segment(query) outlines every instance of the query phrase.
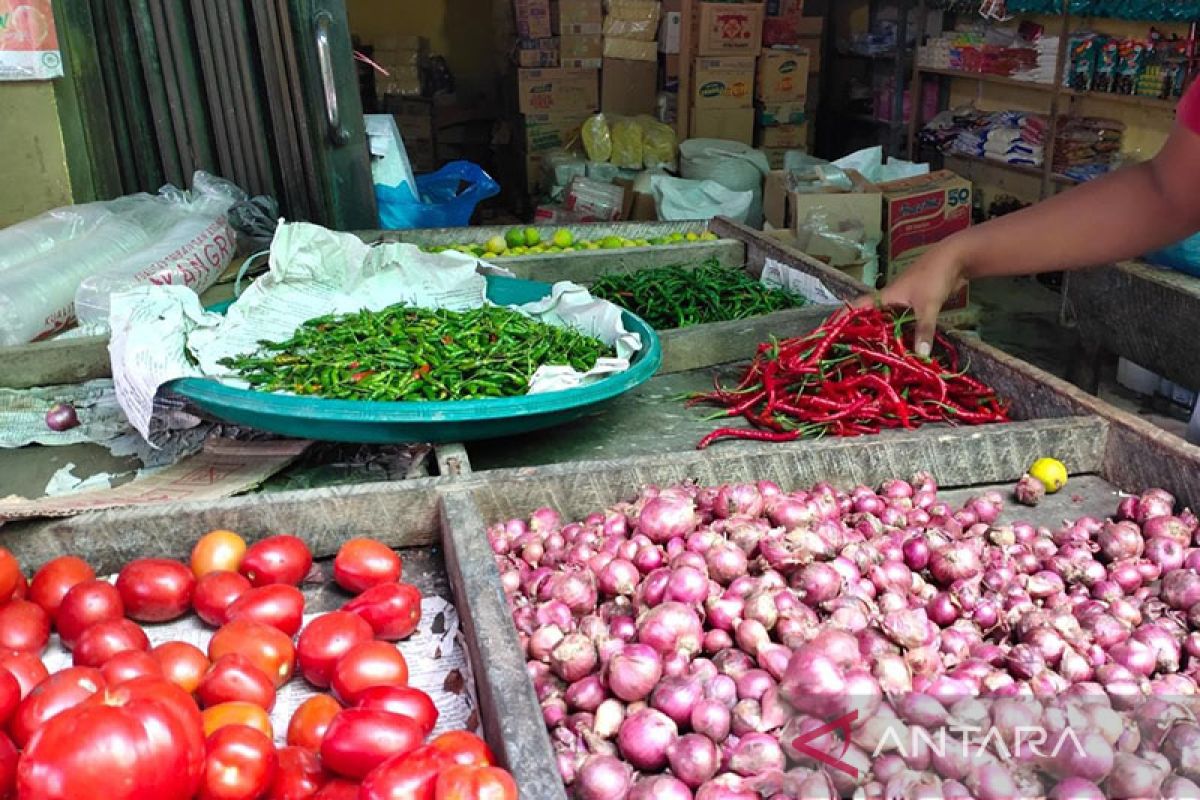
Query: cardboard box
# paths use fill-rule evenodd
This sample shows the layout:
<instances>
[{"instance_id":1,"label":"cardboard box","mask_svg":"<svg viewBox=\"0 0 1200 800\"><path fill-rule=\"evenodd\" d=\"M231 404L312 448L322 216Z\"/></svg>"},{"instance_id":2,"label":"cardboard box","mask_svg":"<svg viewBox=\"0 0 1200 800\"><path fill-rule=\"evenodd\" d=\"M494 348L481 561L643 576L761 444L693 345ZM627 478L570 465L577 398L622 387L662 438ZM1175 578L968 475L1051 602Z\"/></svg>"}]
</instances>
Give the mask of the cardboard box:
<instances>
[{"instance_id":1,"label":"cardboard box","mask_svg":"<svg viewBox=\"0 0 1200 800\"><path fill-rule=\"evenodd\" d=\"M696 109L738 109L751 108L753 104L753 88L755 73L755 59L751 57L698 58L694 65L692 88L692 102Z\"/></svg>"},{"instance_id":2,"label":"cardboard box","mask_svg":"<svg viewBox=\"0 0 1200 800\"><path fill-rule=\"evenodd\" d=\"M563 112L558 113L531 113L523 115L524 131L524 148L527 155L542 153L549 150L564 148L577 138L580 127L591 112Z\"/></svg>"},{"instance_id":3,"label":"cardboard box","mask_svg":"<svg viewBox=\"0 0 1200 800\"><path fill-rule=\"evenodd\" d=\"M970 225L972 212L972 183L947 169L925 175L878 185L883 196L886 225L884 239L884 255L888 265L886 275L890 281L897 273L901 262L912 259L923 253L931 246Z\"/></svg>"},{"instance_id":4,"label":"cardboard box","mask_svg":"<svg viewBox=\"0 0 1200 800\"><path fill-rule=\"evenodd\" d=\"M560 57L560 67L578 69L585 69L599 71L602 66L602 58L589 58L565 59Z\"/></svg>"},{"instance_id":5,"label":"cardboard box","mask_svg":"<svg viewBox=\"0 0 1200 800\"><path fill-rule=\"evenodd\" d=\"M604 19L603 32L606 37L629 39L651 42L656 41L659 27L661 8L658 0L608 0L606 15Z\"/></svg>"},{"instance_id":6,"label":"cardboard box","mask_svg":"<svg viewBox=\"0 0 1200 800\"><path fill-rule=\"evenodd\" d=\"M560 47L558 39L553 37L548 39L518 40L517 60L518 66L527 68L550 67L558 67L560 63Z\"/></svg>"},{"instance_id":7,"label":"cardboard box","mask_svg":"<svg viewBox=\"0 0 1200 800\"><path fill-rule=\"evenodd\" d=\"M434 123L433 107L431 103L417 100L399 100L385 104L388 110L393 116L406 145L413 141L422 140L433 141L435 128Z\"/></svg>"},{"instance_id":8,"label":"cardboard box","mask_svg":"<svg viewBox=\"0 0 1200 800\"><path fill-rule=\"evenodd\" d=\"M603 40L603 55L605 59L617 59L634 61L657 62L657 50L654 41L643 41L606 36Z\"/></svg>"},{"instance_id":9,"label":"cardboard box","mask_svg":"<svg viewBox=\"0 0 1200 800\"><path fill-rule=\"evenodd\" d=\"M740 55L757 56L762 46L764 8L762 4L700 2L693 12L696 53L701 56Z\"/></svg>"},{"instance_id":10,"label":"cardboard box","mask_svg":"<svg viewBox=\"0 0 1200 800\"><path fill-rule=\"evenodd\" d=\"M599 27L603 22L603 15L602 0L557 0L556 5L557 18L560 28L578 25L593 25Z\"/></svg>"},{"instance_id":11,"label":"cardboard box","mask_svg":"<svg viewBox=\"0 0 1200 800\"><path fill-rule=\"evenodd\" d=\"M680 54L681 42L682 12L665 12L662 17L658 35L658 51L665 54Z\"/></svg>"},{"instance_id":12,"label":"cardboard box","mask_svg":"<svg viewBox=\"0 0 1200 800\"><path fill-rule=\"evenodd\" d=\"M758 146L769 148L806 149L808 140L808 128L806 124L792 124L788 125L779 125L761 128L758 133Z\"/></svg>"},{"instance_id":13,"label":"cardboard box","mask_svg":"<svg viewBox=\"0 0 1200 800\"><path fill-rule=\"evenodd\" d=\"M657 63L653 61L615 59L606 57L603 61L602 75L601 108L604 113L626 115L653 114L656 106Z\"/></svg>"},{"instance_id":14,"label":"cardboard box","mask_svg":"<svg viewBox=\"0 0 1200 800\"><path fill-rule=\"evenodd\" d=\"M766 13L768 17L781 17L803 16L804 10L804 0L766 0L765 7Z\"/></svg>"},{"instance_id":15,"label":"cardboard box","mask_svg":"<svg viewBox=\"0 0 1200 800\"><path fill-rule=\"evenodd\" d=\"M756 82L756 98L763 103L785 103L805 100L808 91L809 71L809 55L805 52L785 50L766 49L759 55Z\"/></svg>"},{"instance_id":16,"label":"cardboard box","mask_svg":"<svg viewBox=\"0 0 1200 800\"><path fill-rule=\"evenodd\" d=\"M767 127L785 125L802 125L807 121L808 117L805 101L796 103L764 104L758 105L758 113L757 122L760 127Z\"/></svg>"},{"instance_id":17,"label":"cardboard box","mask_svg":"<svg viewBox=\"0 0 1200 800\"><path fill-rule=\"evenodd\" d=\"M583 59L601 59L603 54L603 38L599 35L562 35L559 40L559 49L560 59L565 61Z\"/></svg>"},{"instance_id":18,"label":"cardboard box","mask_svg":"<svg viewBox=\"0 0 1200 800\"><path fill-rule=\"evenodd\" d=\"M550 7L550 0L513 0L516 29L518 38L527 39L536 39L549 38L552 34Z\"/></svg>"},{"instance_id":19,"label":"cardboard box","mask_svg":"<svg viewBox=\"0 0 1200 800\"><path fill-rule=\"evenodd\" d=\"M696 108L692 110L691 138L709 138L741 142L748 145L752 144L754 129L754 108L733 109L717 108Z\"/></svg>"},{"instance_id":20,"label":"cardboard box","mask_svg":"<svg viewBox=\"0 0 1200 800\"><path fill-rule=\"evenodd\" d=\"M428 52L428 40L425 36L390 33L373 36L371 40L375 53L398 51L414 51L424 54Z\"/></svg>"},{"instance_id":21,"label":"cardboard box","mask_svg":"<svg viewBox=\"0 0 1200 800\"><path fill-rule=\"evenodd\" d=\"M405 66L391 65L378 61L389 72L389 76L378 75L376 81L376 90L379 95L395 95L415 97L422 95L422 78L421 67L416 65Z\"/></svg>"},{"instance_id":22,"label":"cardboard box","mask_svg":"<svg viewBox=\"0 0 1200 800\"><path fill-rule=\"evenodd\" d=\"M593 69L558 68L554 69L518 69L518 108L521 113L594 112L599 106L599 84L597 71Z\"/></svg>"},{"instance_id":23,"label":"cardboard box","mask_svg":"<svg viewBox=\"0 0 1200 800\"><path fill-rule=\"evenodd\" d=\"M853 172L849 173L858 191L852 192L827 192L805 193L793 191L789 188L787 173L781 170L773 170L766 175L764 186L764 216L771 226L796 230L811 218L821 215L823 223L834 229L861 229L866 238L878 238L882 235L883 221L883 203L881 191Z\"/></svg>"},{"instance_id":24,"label":"cardboard box","mask_svg":"<svg viewBox=\"0 0 1200 800\"><path fill-rule=\"evenodd\" d=\"M823 17L805 17L797 15L769 16L764 20L763 46L788 46L803 45L820 51L820 42L823 36L824 21ZM814 57L811 67L812 71L819 71L819 59Z\"/></svg>"}]
</instances>

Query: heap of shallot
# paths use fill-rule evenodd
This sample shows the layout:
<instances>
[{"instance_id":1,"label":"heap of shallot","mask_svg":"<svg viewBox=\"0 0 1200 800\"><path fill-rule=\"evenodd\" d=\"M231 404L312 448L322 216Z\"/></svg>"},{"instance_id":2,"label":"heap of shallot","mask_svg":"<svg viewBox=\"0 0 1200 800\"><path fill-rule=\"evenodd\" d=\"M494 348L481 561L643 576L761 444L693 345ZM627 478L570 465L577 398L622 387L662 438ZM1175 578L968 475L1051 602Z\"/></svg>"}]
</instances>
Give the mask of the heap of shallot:
<instances>
[{"instance_id":1,"label":"heap of shallot","mask_svg":"<svg viewBox=\"0 0 1200 800\"><path fill-rule=\"evenodd\" d=\"M939 499L931 476L844 491L825 484L787 494L769 480L750 485L646 487L638 498L568 524L547 508L487 530L563 779L578 800L732 800L845 797L882 798L1200 798L1200 552L1196 518L1163 489L1125 498L1109 521L1084 516L1052 530L1023 523L999 524L1003 498L991 491L956 508ZM977 744L935 748L938 734L966 728L979 731ZM847 769L834 769L796 742L807 737L813 748L837 757ZM834 719L852 719L845 742L839 732L812 733ZM1042 731L1042 742L1021 741L1025 729Z\"/></svg>"}]
</instances>

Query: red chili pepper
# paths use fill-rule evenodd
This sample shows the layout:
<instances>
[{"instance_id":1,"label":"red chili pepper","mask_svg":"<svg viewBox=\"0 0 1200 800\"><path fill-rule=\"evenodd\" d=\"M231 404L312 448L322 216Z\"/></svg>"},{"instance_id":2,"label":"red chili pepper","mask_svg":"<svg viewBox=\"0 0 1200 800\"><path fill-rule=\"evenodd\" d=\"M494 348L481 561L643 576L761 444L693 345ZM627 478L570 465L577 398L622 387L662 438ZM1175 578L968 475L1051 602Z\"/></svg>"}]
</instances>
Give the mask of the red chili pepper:
<instances>
[{"instance_id":1,"label":"red chili pepper","mask_svg":"<svg viewBox=\"0 0 1200 800\"><path fill-rule=\"evenodd\" d=\"M352 382L357 383L369 376L375 374L375 370L363 370L351 374L350 379Z\"/></svg>"},{"instance_id":2,"label":"red chili pepper","mask_svg":"<svg viewBox=\"0 0 1200 800\"><path fill-rule=\"evenodd\" d=\"M703 450L716 441L727 438L732 438L766 442L784 442L793 441L801 437L802 432L798 430L778 432L774 431L766 431L744 428L720 428L704 437L697 446L697 450Z\"/></svg>"}]
</instances>

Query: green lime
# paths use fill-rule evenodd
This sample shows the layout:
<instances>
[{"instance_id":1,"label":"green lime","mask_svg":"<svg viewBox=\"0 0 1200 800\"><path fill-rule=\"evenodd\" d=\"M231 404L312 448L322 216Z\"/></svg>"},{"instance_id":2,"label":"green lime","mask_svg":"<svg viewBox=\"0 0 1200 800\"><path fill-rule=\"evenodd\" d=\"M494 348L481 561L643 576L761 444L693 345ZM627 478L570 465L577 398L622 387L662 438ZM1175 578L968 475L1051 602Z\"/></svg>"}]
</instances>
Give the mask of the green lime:
<instances>
[{"instance_id":1,"label":"green lime","mask_svg":"<svg viewBox=\"0 0 1200 800\"><path fill-rule=\"evenodd\" d=\"M555 233L553 237L553 244L560 248L571 246L574 242L574 238L572 234L569 230L560 228Z\"/></svg>"},{"instance_id":2,"label":"green lime","mask_svg":"<svg viewBox=\"0 0 1200 800\"><path fill-rule=\"evenodd\" d=\"M617 249L622 247L623 243L621 238L615 235L611 235L604 238L600 243L602 248L607 249Z\"/></svg>"},{"instance_id":3,"label":"green lime","mask_svg":"<svg viewBox=\"0 0 1200 800\"><path fill-rule=\"evenodd\" d=\"M533 227L527 227L524 232L525 242L526 246L535 246L541 243L541 237L539 231Z\"/></svg>"},{"instance_id":4,"label":"green lime","mask_svg":"<svg viewBox=\"0 0 1200 800\"><path fill-rule=\"evenodd\" d=\"M514 228L507 231L505 235L505 240L509 248L521 247L527 245L527 238L524 230L520 228Z\"/></svg>"}]
</instances>

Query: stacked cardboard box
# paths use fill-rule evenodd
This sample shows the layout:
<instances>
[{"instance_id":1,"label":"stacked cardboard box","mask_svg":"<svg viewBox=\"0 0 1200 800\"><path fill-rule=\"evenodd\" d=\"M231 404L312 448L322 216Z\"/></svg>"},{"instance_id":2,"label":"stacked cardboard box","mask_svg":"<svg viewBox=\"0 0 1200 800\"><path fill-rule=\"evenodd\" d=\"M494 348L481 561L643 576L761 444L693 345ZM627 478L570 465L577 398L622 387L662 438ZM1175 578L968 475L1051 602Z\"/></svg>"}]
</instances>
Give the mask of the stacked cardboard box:
<instances>
[{"instance_id":1,"label":"stacked cardboard box","mask_svg":"<svg viewBox=\"0 0 1200 800\"><path fill-rule=\"evenodd\" d=\"M562 148L576 138L582 122L599 108L597 69L558 68L554 69L523 69L518 71L518 104L522 117L524 149L529 190L534 191L541 174L541 157L549 151Z\"/></svg>"},{"instance_id":2,"label":"stacked cardboard box","mask_svg":"<svg viewBox=\"0 0 1200 800\"><path fill-rule=\"evenodd\" d=\"M657 87L657 37L661 15L661 4L656 0L609 0L603 26L604 36L601 84L601 110L607 114L630 115L654 113Z\"/></svg>"},{"instance_id":3,"label":"stacked cardboard box","mask_svg":"<svg viewBox=\"0 0 1200 800\"><path fill-rule=\"evenodd\" d=\"M753 140L755 114L753 101L755 77L755 61L760 51L764 8L762 4L701 2L695 5L693 11L693 39L698 57L692 64L690 135L694 137L726 139L751 144Z\"/></svg>"},{"instance_id":4,"label":"stacked cardboard box","mask_svg":"<svg viewBox=\"0 0 1200 800\"><path fill-rule=\"evenodd\" d=\"M394 117L411 164L416 173L432 172L436 167L436 134L434 106L431 100L391 96L384 99L384 109Z\"/></svg>"},{"instance_id":5,"label":"stacked cardboard box","mask_svg":"<svg viewBox=\"0 0 1200 800\"><path fill-rule=\"evenodd\" d=\"M603 14L601 0L558 0L552 6L552 20L560 42L560 63L562 67L600 69L603 54L603 41L602 36Z\"/></svg>"},{"instance_id":6,"label":"stacked cardboard box","mask_svg":"<svg viewBox=\"0 0 1200 800\"><path fill-rule=\"evenodd\" d=\"M373 60L388 72L387 76L379 75L376 79L377 94L381 96L396 95L411 97L421 96L423 90L422 73L428 58L428 41L424 37L395 34L378 36L373 43Z\"/></svg>"},{"instance_id":7,"label":"stacked cardboard box","mask_svg":"<svg viewBox=\"0 0 1200 800\"><path fill-rule=\"evenodd\" d=\"M758 123L757 144L764 149L806 149L808 144L808 130L805 107L809 80L809 55L799 48L764 49L758 60L756 84L756 98L758 102Z\"/></svg>"},{"instance_id":8,"label":"stacked cardboard box","mask_svg":"<svg viewBox=\"0 0 1200 800\"><path fill-rule=\"evenodd\" d=\"M887 281L893 280L908 268L933 245L970 226L972 214L972 183L947 169L921 176L880 184L884 206L884 231L883 244ZM968 302L968 287L950 298L942 308L946 310L965 308Z\"/></svg>"},{"instance_id":9,"label":"stacked cardboard box","mask_svg":"<svg viewBox=\"0 0 1200 800\"><path fill-rule=\"evenodd\" d=\"M518 66L531 68L559 66L559 42L552 34L550 0L513 0L517 39L516 59Z\"/></svg>"}]
</instances>

